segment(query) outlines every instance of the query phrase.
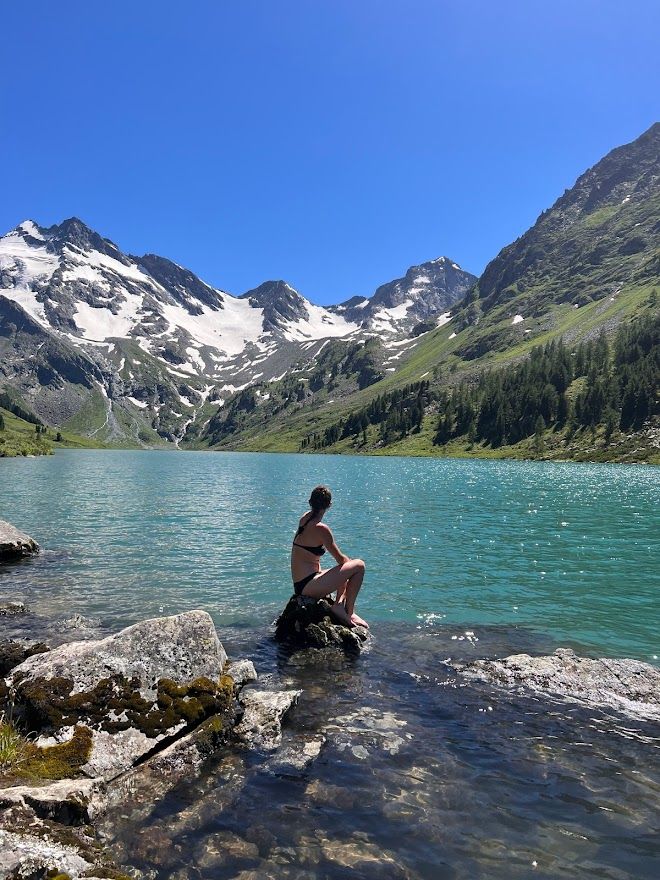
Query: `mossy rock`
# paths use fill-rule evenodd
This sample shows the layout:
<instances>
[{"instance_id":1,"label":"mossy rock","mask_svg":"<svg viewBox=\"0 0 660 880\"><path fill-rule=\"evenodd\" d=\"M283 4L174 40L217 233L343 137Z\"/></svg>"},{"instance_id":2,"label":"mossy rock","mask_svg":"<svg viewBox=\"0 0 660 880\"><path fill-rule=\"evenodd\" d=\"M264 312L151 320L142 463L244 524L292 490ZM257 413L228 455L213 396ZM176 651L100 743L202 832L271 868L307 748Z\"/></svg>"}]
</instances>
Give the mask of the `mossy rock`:
<instances>
[{"instance_id":1,"label":"mossy rock","mask_svg":"<svg viewBox=\"0 0 660 880\"><path fill-rule=\"evenodd\" d=\"M74 682L65 678L41 678L20 681L16 687L16 702L23 712L27 727L39 731L55 731L81 723L94 729L114 733L135 728L150 738L157 738L183 723L187 726L195 725L209 716L221 713L232 705L234 698L234 684L231 676L222 675L216 682L202 676L185 685L164 678L157 682L155 699L147 699L139 692L140 683L137 678L128 679L119 674L99 681L92 690L72 694Z\"/></svg>"},{"instance_id":2,"label":"mossy rock","mask_svg":"<svg viewBox=\"0 0 660 880\"><path fill-rule=\"evenodd\" d=\"M0 676L5 676L14 668L28 658L36 654L48 652L49 648L46 644L41 642L33 643L10 640L0 642Z\"/></svg>"}]
</instances>

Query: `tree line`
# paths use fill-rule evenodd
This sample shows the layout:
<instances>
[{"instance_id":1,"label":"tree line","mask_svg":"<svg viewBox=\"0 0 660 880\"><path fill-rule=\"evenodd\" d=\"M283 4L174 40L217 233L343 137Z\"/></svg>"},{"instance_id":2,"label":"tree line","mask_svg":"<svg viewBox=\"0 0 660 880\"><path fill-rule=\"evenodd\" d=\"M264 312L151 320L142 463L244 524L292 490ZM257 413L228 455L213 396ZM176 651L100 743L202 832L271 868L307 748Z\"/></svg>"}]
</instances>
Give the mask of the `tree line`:
<instances>
[{"instance_id":1,"label":"tree line","mask_svg":"<svg viewBox=\"0 0 660 880\"><path fill-rule=\"evenodd\" d=\"M658 390L660 383L660 316L638 318L617 331L610 339L603 333L572 348L560 339L535 348L525 361L485 372L450 389L432 390L428 381L421 381L377 396L370 403L322 430L311 432L301 440L300 450L321 450L347 438L366 444L368 428L378 427L377 439L380 445L388 445L420 430L426 410L433 404L438 412L433 442L441 446L456 438L466 438L469 443L485 442L495 447L542 435L549 428L566 430L569 437L580 429L604 426L607 440L616 429L624 432L639 431L648 418L660 413Z\"/></svg>"},{"instance_id":2,"label":"tree line","mask_svg":"<svg viewBox=\"0 0 660 880\"><path fill-rule=\"evenodd\" d=\"M623 432L638 431L647 419L659 413L658 390L660 374L659 318L639 319L619 329L610 343L603 332L595 339L583 342L572 352L561 339L533 349L527 361L483 374L472 384L465 383L440 395L439 412L434 442L441 446L455 438L466 436L469 442L482 441L495 447L505 444L514 444L533 435L540 436L547 428L560 429L566 427L570 436L579 429L604 425L607 440L617 428Z\"/></svg>"}]
</instances>

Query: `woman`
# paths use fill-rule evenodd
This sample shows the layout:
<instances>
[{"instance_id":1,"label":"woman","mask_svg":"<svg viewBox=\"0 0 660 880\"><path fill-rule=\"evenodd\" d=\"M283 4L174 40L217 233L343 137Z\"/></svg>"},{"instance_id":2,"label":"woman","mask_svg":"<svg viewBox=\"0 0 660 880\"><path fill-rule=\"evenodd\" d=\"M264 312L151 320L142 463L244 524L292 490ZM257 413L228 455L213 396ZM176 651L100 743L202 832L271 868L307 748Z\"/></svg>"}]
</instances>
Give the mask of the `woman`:
<instances>
[{"instance_id":1,"label":"woman","mask_svg":"<svg viewBox=\"0 0 660 880\"><path fill-rule=\"evenodd\" d=\"M365 574L365 563L360 559L350 559L339 550L329 527L320 521L331 505L331 493L325 486L318 486L312 491L309 502L312 511L302 515L293 543L291 555L291 568L295 594L320 599L337 590L336 600L332 606L332 614L343 624L349 626L358 625L368 627L367 623L354 612L354 605ZM323 572L320 566L320 558L327 549L339 564Z\"/></svg>"}]
</instances>

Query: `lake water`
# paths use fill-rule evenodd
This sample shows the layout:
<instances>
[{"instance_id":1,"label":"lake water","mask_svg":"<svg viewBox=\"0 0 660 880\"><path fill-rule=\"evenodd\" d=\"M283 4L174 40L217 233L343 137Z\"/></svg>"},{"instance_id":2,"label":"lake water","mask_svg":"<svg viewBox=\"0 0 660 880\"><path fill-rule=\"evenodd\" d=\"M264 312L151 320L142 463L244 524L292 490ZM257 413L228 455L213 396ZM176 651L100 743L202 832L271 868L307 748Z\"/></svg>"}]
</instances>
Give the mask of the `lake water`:
<instances>
[{"instance_id":1,"label":"lake water","mask_svg":"<svg viewBox=\"0 0 660 880\"><path fill-rule=\"evenodd\" d=\"M0 568L0 594L24 597L36 614L0 622L4 633L38 631L40 622L79 614L99 618L102 632L148 617L200 607L211 612L230 657L252 657L267 687L300 687L304 693L287 721L279 754L221 752L201 776L158 798L147 784L109 816L101 830L119 860L155 880L254 878L432 880L556 880L656 880L659 875L658 812L660 731L658 725L558 701L510 693L459 677L450 662L526 651L545 654L561 644L590 655L631 656L657 664L660 652L659 527L657 507L660 469L639 466L197 453L63 451L48 459L0 460L2 518L9 519L41 542L43 553L32 561ZM364 557L368 572L357 609L373 623L371 645L359 658L288 652L272 642L270 624L291 594L288 564L291 538L313 484L329 484L335 499L327 520L344 552ZM299 771L281 759L323 738L318 759ZM79 637L62 626L60 638Z\"/></svg>"},{"instance_id":2,"label":"lake water","mask_svg":"<svg viewBox=\"0 0 660 880\"><path fill-rule=\"evenodd\" d=\"M655 663L660 652L660 468L640 466L219 453L64 451L44 459L0 459L0 515L32 534L45 550L36 561L0 574L0 589L25 595L37 610L58 615L76 611L104 619L111 625L127 624L143 617L200 607L210 611L218 627L235 624L259 626L274 617L290 595L289 552L298 517L304 512L311 487L322 482L332 487L334 504L326 519L344 553L364 558L368 571L358 608L369 620L411 623L422 628L501 625L531 629L589 653L634 657Z\"/></svg>"}]
</instances>

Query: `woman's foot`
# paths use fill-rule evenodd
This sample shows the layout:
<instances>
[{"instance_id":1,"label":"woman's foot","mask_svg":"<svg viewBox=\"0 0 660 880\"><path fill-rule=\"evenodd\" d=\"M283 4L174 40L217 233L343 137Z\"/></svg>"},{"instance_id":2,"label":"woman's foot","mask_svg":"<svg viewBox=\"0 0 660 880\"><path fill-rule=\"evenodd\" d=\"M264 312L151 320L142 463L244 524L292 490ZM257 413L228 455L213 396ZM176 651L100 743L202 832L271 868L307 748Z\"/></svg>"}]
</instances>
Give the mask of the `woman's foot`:
<instances>
[{"instance_id":1,"label":"woman's foot","mask_svg":"<svg viewBox=\"0 0 660 880\"><path fill-rule=\"evenodd\" d=\"M356 626L361 626L369 630L369 624L362 618L355 613L353 613L350 617L352 624Z\"/></svg>"},{"instance_id":2,"label":"woman's foot","mask_svg":"<svg viewBox=\"0 0 660 880\"><path fill-rule=\"evenodd\" d=\"M354 624L350 616L349 616L343 603L339 602L335 602L331 607L331 612L334 617L339 622L348 627L352 627Z\"/></svg>"}]
</instances>

